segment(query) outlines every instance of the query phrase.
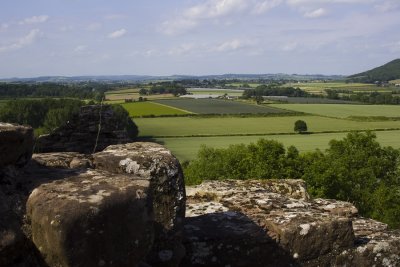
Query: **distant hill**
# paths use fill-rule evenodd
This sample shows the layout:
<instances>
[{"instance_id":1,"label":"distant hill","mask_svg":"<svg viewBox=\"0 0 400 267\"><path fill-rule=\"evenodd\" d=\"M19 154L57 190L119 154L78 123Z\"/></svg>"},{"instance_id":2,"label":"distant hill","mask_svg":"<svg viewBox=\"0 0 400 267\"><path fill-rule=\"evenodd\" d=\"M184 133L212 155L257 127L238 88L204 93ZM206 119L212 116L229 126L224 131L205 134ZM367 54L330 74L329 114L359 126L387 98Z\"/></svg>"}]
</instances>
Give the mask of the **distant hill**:
<instances>
[{"instance_id":1,"label":"distant hill","mask_svg":"<svg viewBox=\"0 0 400 267\"><path fill-rule=\"evenodd\" d=\"M400 79L400 59L396 59L384 65L362 73L356 74L349 76L348 77L349 80L355 82L361 82L372 83L377 81L382 82Z\"/></svg>"},{"instance_id":2,"label":"distant hill","mask_svg":"<svg viewBox=\"0 0 400 267\"><path fill-rule=\"evenodd\" d=\"M28 78L10 78L0 79L0 82L15 82L40 83L47 82L64 83L87 82L100 82L104 83L127 82L138 82L161 81L167 81L191 79L211 79L224 80L222 79L230 80L234 79L241 80L255 80L259 79L278 80L293 80L297 81L312 80L344 80L346 76L336 75L306 74L307 75L295 74L285 74L279 73L277 74L233 74L211 75L196 76L186 75L159 76L141 75L115 75L93 76L74 76L70 77L62 76L47 76Z\"/></svg>"}]
</instances>

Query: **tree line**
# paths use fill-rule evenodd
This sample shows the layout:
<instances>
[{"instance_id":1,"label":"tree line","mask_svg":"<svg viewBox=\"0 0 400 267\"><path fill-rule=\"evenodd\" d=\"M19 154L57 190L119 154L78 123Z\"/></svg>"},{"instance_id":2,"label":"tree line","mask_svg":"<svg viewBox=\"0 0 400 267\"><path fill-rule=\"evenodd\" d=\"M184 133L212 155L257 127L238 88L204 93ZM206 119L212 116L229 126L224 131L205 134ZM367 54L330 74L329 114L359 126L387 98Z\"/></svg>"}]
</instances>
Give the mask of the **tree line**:
<instances>
[{"instance_id":1,"label":"tree line","mask_svg":"<svg viewBox=\"0 0 400 267\"><path fill-rule=\"evenodd\" d=\"M93 83L71 84L49 83L0 83L0 98L12 98L47 97L55 97L60 98L67 97L85 99L94 99L100 101L104 96L104 92L112 89L111 85L100 83Z\"/></svg>"},{"instance_id":2,"label":"tree line","mask_svg":"<svg viewBox=\"0 0 400 267\"><path fill-rule=\"evenodd\" d=\"M304 179L307 183L310 194L315 197L329 198L352 202L359 209L359 213L363 216L370 217L387 223L392 227L400 227L400 151L391 147L383 147L377 142L375 134L370 132L363 133L357 132L351 132L343 140L331 140L328 148L325 152L317 151L302 154L293 146L286 148L281 143L271 140L261 139L254 143L247 145L242 144L232 145L225 149L202 146L198 153L197 158L189 163L183 163L187 184L196 184L204 180L235 179Z\"/></svg>"},{"instance_id":3,"label":"tree line","mask_svg":"<svg viewBox=\"0 0 400 267\"><path fill-rule=\"evenodd\" d=\"M261 85L257 87L254 89L248 89L244 90L242 97L246 99L259 97L262 96L278 96L299 97L310 97L311 95L305 91L301 90L300 88L288 87L280 87L280 85L274 84L269 84L267 85Z\"/></svg>"},{"instance_id":4,"label":"tree line","mask_svg":"<svg viewBox=\"0 0 400 267\"><path fill-rule=\"evenodd\" d=\"M24 125L29 125L38 130L39 133L45 133L50 132L72 118L73 115L79 113L80 107L85 104L83 101L72 99L51 99L32 100L20 99L7 101L5 105L0 107L0 121L5 122L17 123Z\"/></svg>"},{"instance_id":5,"label":"tree line","mask_svg":"<svg viewBox=\"0 0 400 267\"><path fill-rule=\"evenodd\" d=\"M349 93L349 91L343 90L325 90L327 94L327 98L332 99L337 99L350 101L366 103L371 104L379 104L400 105L400 96L394 96L393 93L399 93L395 92L390 93L386 92L382 92L360 93Z\"/></svg>"},{"instance_id":6,"label":"tree line","mask_svg":"<svg viewBox=\"0 0 400 267\"><path fill-rule=\"evenodd\" d=\"M172 94L175 96L182 95L186 95L187 91L185 87L180 84L176 82L162 82L158 84L154 84L149 88L151 89L146 89L142 88L139 90L139 94L142 95L166 94Z\"/></svg>"}]
</instances>

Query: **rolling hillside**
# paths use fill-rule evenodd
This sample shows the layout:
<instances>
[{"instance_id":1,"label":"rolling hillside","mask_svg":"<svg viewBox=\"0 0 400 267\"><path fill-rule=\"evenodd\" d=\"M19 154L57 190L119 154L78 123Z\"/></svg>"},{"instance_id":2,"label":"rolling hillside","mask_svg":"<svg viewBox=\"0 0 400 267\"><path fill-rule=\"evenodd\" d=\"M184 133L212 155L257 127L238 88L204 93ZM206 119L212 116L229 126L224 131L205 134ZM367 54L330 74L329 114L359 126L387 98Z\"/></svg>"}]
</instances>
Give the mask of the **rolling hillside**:
<instances>
[{"instance_id":1,"label":"rolling hillside","mask_svg":"<svg viewBox=\"0 0 400 267\"><path fill-rule=\"evenodd\" d=\"M362 73L356 74L349 76L348 77L349 80L355 82L359 82L372 83L376 81L383 82L393 80L400 79L400 59L396 59L384 65Z\"/></svg>"}]
</instances>

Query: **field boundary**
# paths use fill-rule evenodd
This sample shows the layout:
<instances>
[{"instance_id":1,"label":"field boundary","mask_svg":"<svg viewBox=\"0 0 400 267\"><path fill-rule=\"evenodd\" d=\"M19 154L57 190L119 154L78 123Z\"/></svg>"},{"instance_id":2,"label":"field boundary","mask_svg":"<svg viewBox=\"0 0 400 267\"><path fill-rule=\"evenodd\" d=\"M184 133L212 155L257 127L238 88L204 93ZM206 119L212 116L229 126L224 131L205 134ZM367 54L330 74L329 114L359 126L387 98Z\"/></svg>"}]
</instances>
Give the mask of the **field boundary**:
<instances>
[{"instance_id":1,"label":"field boundary","mask_svg":"<svg viewBox=\"0 0 400 267\"><path fill-rule=\"evenodd\" d=\"M186 112L190 114L197 114L199 113L195 113L187 110L182 109L167 105L159 103L154 101L149 101L152 103L162 106L170 108L184 112Z\"/></svg>"},{"instance_id":2,"label":"field boundary","mask_svg":"<svg viewBox=\"0 0 400 267\"><path fill-rule=\"evenodd\" d=\"M160 136L156 135L150 136L151 135L145 136L140 136L137 138L151 138L149 139L156 138L191 138L200 137L198 138L205 137L222 137L245 136L264 136L287 135L304 135L323 134L338 133L361 132L365 132L369 131L371 132L394 131L399 131L400 129L400 128L380 128L376 129L372 129L352 130L326 131L310 132L303 133L301 134L294 132L285 132L269 133L265 133L235 134L214 134L184 135L176 135Z\"/></svg>"}]
</instances>

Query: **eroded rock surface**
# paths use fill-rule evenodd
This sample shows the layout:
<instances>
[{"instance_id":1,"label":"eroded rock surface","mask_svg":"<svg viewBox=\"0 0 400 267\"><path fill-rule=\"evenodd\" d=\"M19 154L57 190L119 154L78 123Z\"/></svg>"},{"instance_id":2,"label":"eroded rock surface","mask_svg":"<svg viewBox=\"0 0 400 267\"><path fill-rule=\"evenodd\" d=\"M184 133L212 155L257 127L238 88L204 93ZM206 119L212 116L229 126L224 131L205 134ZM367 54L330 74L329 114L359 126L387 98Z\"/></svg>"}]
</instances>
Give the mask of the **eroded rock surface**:
<instances>
[{"instance_id":1,"label":"eroded rock surface","mask_svg":"<svg viewBox=\"0 0 400 267\"><path fill-rule=\"evenodd\" d=\"M101 152L93 154L93 163L96 169L136 176L151 181L152 186L153 204L155 221L156 225L155 240L152 252L149 255L147 261L153 266L176 266L180 261L184 255L184 247L181 245L183 224L185 213L185 190L182 171L179 163L169 150L157 144L137 142L121 145L111 145Z\"/></svg>"},{"instance_id":2,"label":"eroded rock surface","mask_svg":"<svg viewBox=\"0 0 400 267\"><path fill-rule=\"evenodd\" d=\"M334 266L400 266L398 255L400 238L399 233L387 230L386 225L372 220L365 221L357 216L358 212L354 206L346 202L322 199L311 200L306 192L304 182L299 180L239 181L209 181L197 186L187 187L187 208L185 230L185 243L188 252L184 260L186 266ZM258 250L267 252L258 255ZM257 256L258 261L248 255ZM248 259L245 263L239 259ZM238 243L237 240L246 240Z\"/></svg>"},{"instance_id":3,"label":"eroded rock surface","mask_svg":"<svg viewBox=\"0 0 400 267\"><path fill-rule=\"evenodd\" d=\"M30 194L27 204L27 214L32 233L32 240L50 266L134 266L147 255L151 248L154 234L152 206L149 195L150 181L141 179L134 179L126 175L110 175L109 173L91 170L86 170L78 175L41 185Z\"/></svg>"},{"instance_id":4,"label":"eroded rock surface","mask_svg":"<svg viewBox=\"0 0 400 267\"><path fill-rule=\"evenodd\" d=\"M12 124L8 123L4 123L0 122L0 168L3 168L8 165L11 165L20 167L25 165L30 159L32 154L33 146L33 130L31 127Z\"/></svg>"},{"instance_id":5,"label":"eroded rock surface","mask_svg":"<svg viewBox=\"0 0 400 267\"><path fill-rule=\"evenodd\" d=\"M23 168L17 168L13 165L7 172L1 172L0 197L0 266L36 267L71 266L177 266L184 255L184 248L181 243L185 205L185 195L183 177L179 163L172 154L160 145L149 143L141 143L137 145L114 146L102 154L97 155L81 154L74 152L59 152L34 154L31 161ZM140 172L129 171L121 161L136 161L136 166ZM103 168L100 163L100 158L116 163L115 168Z\"/></svg>"}]
</instances>

